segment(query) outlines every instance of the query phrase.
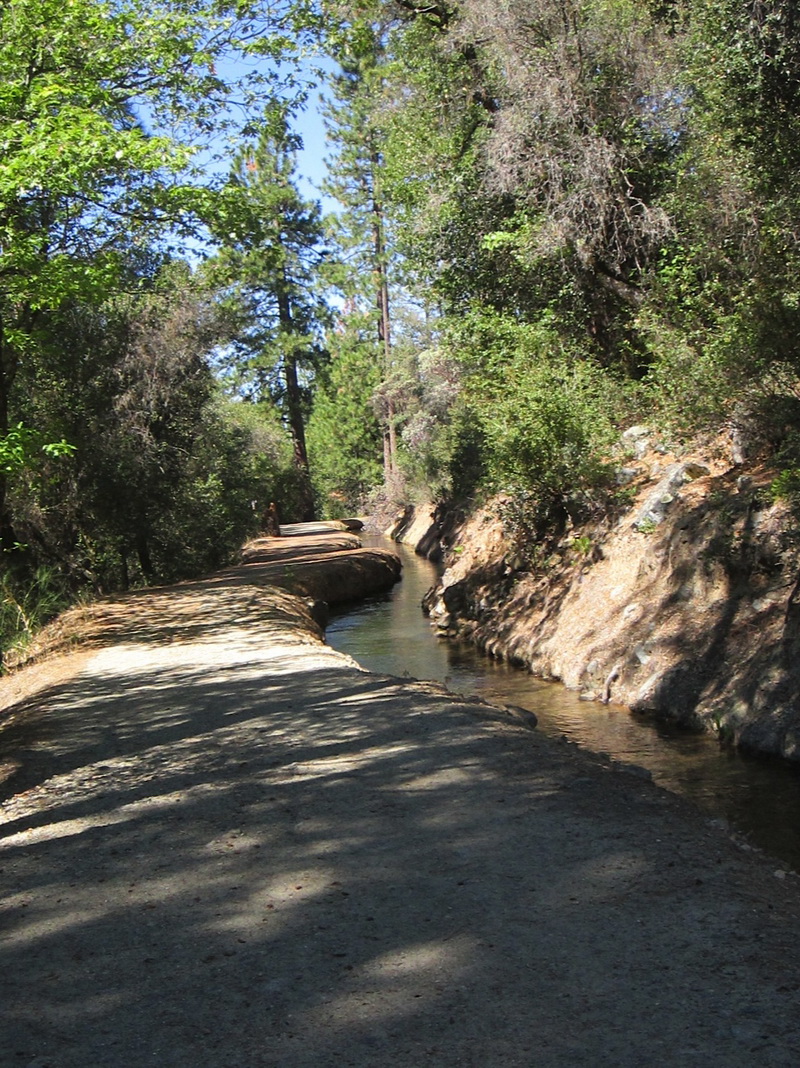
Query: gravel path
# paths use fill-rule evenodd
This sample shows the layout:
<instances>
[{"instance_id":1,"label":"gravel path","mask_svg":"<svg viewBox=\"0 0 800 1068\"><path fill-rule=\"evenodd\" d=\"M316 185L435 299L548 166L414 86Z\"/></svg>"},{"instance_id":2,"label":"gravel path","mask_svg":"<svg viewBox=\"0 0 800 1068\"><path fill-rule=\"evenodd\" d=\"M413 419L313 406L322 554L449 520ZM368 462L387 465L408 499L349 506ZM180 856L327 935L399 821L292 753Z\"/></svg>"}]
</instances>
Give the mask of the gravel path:
<instances>
[{"instance_id":1,"label":"gravel path","mask_svg":"<svg viewBox=\"0 0 800 1068\"><path fill-rule=\"evenodd\" d=\"M27 700L0 735L0 757L12 762L2 790L0 841L0 1065L34 1068L291 1068L295 1066L648 1066L786 1066L800 1064L800 888L775 862L743 850L686 805L646 781L516 725L490 706L454 699L437 687L368 674L318 641L302 601L258 584L258 564L247 580L222 578L139 596L138 624Z\"/></svg>"}]
</instances>

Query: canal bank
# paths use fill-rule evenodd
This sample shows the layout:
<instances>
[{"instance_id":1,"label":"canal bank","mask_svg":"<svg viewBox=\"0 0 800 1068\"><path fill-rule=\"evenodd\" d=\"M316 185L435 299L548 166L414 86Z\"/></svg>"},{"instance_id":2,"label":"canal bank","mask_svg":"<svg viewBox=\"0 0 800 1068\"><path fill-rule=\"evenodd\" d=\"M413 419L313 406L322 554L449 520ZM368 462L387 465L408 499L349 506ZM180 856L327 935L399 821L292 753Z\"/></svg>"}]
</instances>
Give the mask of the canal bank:
<instances>
[{"instance_id":1,"label":"canal bank","mask_svg":"<svg viewBox=\"0 0 800 1068\"><path fill-rule=\"evenodd\" d=\"M445 571L425 606L441 633L471 642L491 656L526 667L535 676L559 681L588 701L617 704L690 729L703 729L744 750L800 762L800 543L796 508L776 494L776 470L763 459L733 460L727 438L705 443L702 448L670 447L645 427L636 427L623 435L615 488L593 498L569 497L545 519L523 499L500 495L460 515L444 511L401 516L397 530L403 537L416 536L420 518L429 527L421 545L440 539L445 551Z\"/></svg>"},{"instance_id":2,"label":"canal bank","mask_svg":"<svg viewBox=\"0 0 800 1068\"><path fill-rule=\"evenodd\" d=\"M499 719L488 705L448 694L440 687L366 672L321 642L304 600L261 580L264 558L249 567L129 600L127 622L108 604L115 639L90 651L75 675L39 692L26 706L28 783L2 804L0 848L0 1011L6 1052L22 1065L115 1068L253 1065L262 1068L373 1068L375 1064L540 1068L724 1065L793 1068L800 1061L798 880L738 846L679 799L646 781L535 732Z\"/></svg>"}]
</instances>

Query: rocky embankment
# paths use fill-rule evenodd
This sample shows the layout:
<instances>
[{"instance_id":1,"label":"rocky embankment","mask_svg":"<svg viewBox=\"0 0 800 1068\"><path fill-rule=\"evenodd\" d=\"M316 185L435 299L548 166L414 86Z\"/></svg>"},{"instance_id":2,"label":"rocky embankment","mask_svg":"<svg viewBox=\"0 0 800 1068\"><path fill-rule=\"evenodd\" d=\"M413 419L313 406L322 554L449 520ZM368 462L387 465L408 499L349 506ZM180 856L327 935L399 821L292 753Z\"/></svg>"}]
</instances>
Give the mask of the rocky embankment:
<instances>
[{"instance_id":1,"label":"rocky embankment","mask_svg":"<svg viewBox=\"0 0 800 1068\"><path fill-rule=\"evenodd\" d=\"M691 727L710 730L744 748L800 761L800 616L797 523L784 503L774 501L768 489L775 473L757 462L733 463L721 448L716 455L670 453L642 428L631 429L627 442L631 456L618 473L622 498L615 512L569 527L543 544L514 545L499 518L504 503L495 499L449 534L446 572L427 602L430 617L443 634L473 641L491 655L522 665L538 676L559 680L589 700L611 701Z\"/></svg>"}]
</instances>

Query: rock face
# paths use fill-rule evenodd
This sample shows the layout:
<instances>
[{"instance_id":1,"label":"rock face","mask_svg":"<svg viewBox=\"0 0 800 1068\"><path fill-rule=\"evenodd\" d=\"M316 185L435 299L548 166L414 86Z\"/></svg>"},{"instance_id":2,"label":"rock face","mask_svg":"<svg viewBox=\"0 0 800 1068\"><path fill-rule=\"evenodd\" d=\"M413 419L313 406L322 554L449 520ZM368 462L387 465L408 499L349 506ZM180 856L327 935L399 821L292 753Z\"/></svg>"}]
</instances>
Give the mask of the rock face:
<instances>
[{"instance_id":1,"label":"rock face","mask_svg":"<svg viewBox=\"0 0 800 1068\"><path fill-rule=\"evenodd\" d=\"M412 546L417 554L438 563L442 558L442 544L452 524L452 515L431 501L414 506L410 505L398 515L389 527L383 533L395 541Z\"/></svg>"},{"instance_id":2,"label":"rock face","mask_svg":"<svg viewBox=\"0 0 800 1068\"><path fill-rule=\"evenodd\" d=\"M685 483L710 474L709 468L698 463L680 464L675 463L668 466L655 489L648 493L644 502L638 510L632 524L634 529L647 532L664 521L681 488Z\"/></svg>"},{"instance_id":3,"label":"rock face","mask_svg":"<svg viewBox=\"0 0 800 1068\"><path fill-rule=\"evenodd\" d=\"M746 472L721 460L707 462L644 452L636 436L637 474L628 481L632 503L617 515L574 528L545 546L511 546L491 503L454 533L443 579L427 599L427 611L442 633L471 640L491 655L528 667L535 675L560 680L587 699L609 700L689 726L718 732L722 738L749 749L800 761L800 539L786 505L772 502L768 490L772 474L754 465Z\"/></svg>"}]
</instances>

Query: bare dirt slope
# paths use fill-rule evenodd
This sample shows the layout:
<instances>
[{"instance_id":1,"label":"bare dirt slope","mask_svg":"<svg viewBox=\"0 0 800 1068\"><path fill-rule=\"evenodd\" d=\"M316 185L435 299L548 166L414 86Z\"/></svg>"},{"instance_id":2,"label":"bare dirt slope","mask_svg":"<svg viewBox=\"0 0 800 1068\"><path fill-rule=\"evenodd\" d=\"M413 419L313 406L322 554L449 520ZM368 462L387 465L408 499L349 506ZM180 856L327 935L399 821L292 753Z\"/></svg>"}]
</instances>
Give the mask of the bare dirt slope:
<instances>
[{"instance_id":1,"label":"bare dirt slope","mask_svg":"<svg viewBox=\"0 0 800 1068\"><path fill-rule=\"evenodd\" d=\"M800 761L800 542L796 517L784 501L775 501L769 488L775 472L756 460L743 467L703 452L679 456L651 450L626 471L628 504L548 532L539 542L515 540L500 517L510 500L495 499L452 532L448 567L428 608L444 633L472 641L491 655L525 665L534 675L558 679L590 700L608 700L693 728L706 729L743 748Z\"/></svg>"},{"instance_id":2,"label":"bare dirt slope","mask_svg":"<svg viewBox=\"0 0 800 1068\"><path fill-rule=\"evenodd\" d=\"M18 706L3 745L16 768L3 785L0 900L0 1064L57 1068L383 1066L786 1066L800 1064L798 881L737 847L686 806L648 783L504 721L492 707L456 700L436 687L368 674L316 638L304 601L256 582L262 564L241 575L139 595L138 608L76 666Z\"/></svg>"}]
</instances>

